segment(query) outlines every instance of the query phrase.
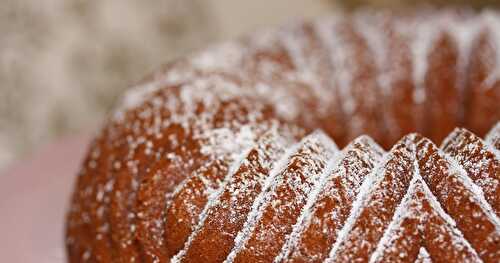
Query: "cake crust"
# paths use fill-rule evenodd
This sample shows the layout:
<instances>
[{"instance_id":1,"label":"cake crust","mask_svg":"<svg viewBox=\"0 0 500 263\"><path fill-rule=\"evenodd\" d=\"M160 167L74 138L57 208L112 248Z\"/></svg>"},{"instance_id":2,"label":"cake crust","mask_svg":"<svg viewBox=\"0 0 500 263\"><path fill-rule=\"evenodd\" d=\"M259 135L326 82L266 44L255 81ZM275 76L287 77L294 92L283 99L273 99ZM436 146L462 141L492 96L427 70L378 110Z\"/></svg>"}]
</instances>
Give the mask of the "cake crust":
<instances>
[{"instance_id":1,"label":"cake crust","mask_svg":"<svg viewBox=\"0 0 500 263\"><path fill-rule=\"evenodd\" d=\"M500 87L498 83L500 68L500 17L492 11L474 14L443 10L406 15L362 12L336 15L320 20L290 24L275 30L268 30L218 45L172 62L129 91L90 146L78 178L67 217L66 242L69 262L348 262L500 262L500 256Z\"/></svg>"}]
</instances>

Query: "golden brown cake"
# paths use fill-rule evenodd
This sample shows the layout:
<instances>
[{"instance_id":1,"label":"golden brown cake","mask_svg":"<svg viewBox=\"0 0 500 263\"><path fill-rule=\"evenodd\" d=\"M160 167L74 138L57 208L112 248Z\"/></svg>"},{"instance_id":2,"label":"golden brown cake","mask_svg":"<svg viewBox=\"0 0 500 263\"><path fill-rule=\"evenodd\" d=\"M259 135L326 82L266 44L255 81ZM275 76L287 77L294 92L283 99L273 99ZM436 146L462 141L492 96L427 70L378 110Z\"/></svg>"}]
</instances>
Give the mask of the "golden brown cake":
<instances>
[{"instance_id":1,"label":"golden brown cake","mask_svg":"<svg viewBox=\"0 0 500 263\"><path fill-rule=\"evenodd\" d=\"M402 15L363 12L336 15L316 21L292 24L218 45L171 63L129 91L90 147L78 178L67 221L67 249L69 262L425 262L500 262L500 122L500 16L493 12L474 13L441 10Z\"/></svg>"}]
</instances>

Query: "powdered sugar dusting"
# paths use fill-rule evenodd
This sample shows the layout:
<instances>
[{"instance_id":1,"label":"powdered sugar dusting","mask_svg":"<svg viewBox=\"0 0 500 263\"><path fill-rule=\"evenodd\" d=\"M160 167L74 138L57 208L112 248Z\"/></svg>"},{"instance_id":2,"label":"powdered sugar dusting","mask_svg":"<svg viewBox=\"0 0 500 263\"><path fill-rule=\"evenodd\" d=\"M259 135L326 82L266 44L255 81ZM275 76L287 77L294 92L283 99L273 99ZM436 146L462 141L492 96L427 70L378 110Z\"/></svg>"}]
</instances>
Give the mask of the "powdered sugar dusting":
<instances>
[{"instance_id":1,"label":"powdered sugar dusting","mask_svg":"<svg viewBox=\"0 0 500 263\"><path fill-rule=\"evenodd\" d=\"M288 257L291 247L295 246L298 241L299 236L305 225L305 221L309 219L311 215L311 208L316 201L317 197L325 183L330 174L332 169L336 166L340 159L341 154L337 154L336 156L329 161L329 163L323 173L319 178L313 189L309 194L307 198L306 204L303 209L296 223L294 224L292 232L288 235L286 239L287 241L281 250L280 254L274 259L274 262L281 262Z\"/></svg>"},{"instance_id":2,"label":"powdered sugar dusting","mask_svg":"<svg viewBox=\"0 0 500 263\"><path fill-rule=\"evenodd\" d=\"M244 193L253 190L250 185L245 185L246 181L253 180L249 178L240 178L248 168L253 166L257 170L259 166L267 170L275 165L274 164L283 153L283 147L288 144L287 139L281 138L276 129L272 129L261 137L252 151L256 151L259 157L257 160L252 159L251 153L247 153L242 161L232 169L225 180L225 183L215 195L211 196L204 210L200 215L200 219L198 225L184 245L184 248L175 257L171 259L171 262L178 262L185 256L193 241L204 226L208 216L213 216L214 212L220 205L234 207L235 213L243 209L239 207L238 199L240 195L251 196ZM266 175L262 175L256 174L255 183L262 183ZM233 197L228 200L221 199L228 190ZM236 221L231 216L223 220ZM256 165L254 162L260 162ZM219 229L222 231L225 229Z\"/></svg>"},{"instance_id":3,"label":"powdered sugar dusting","mask_svg":"<svg viewBox=\"0 0 500 263\"><path fill-rule=\"evenodd\" d=\"M500 121L496 123L496 124L490 131L487 135L485 140L487 144L489 144L490 145L498 151L500 151Z\"/></svg>"},{"instance_id":4,"label":"powdered sugar dusting","mask_svg":"<svg viewBox=\"0 0 500 263\"><path fill-rule=\"evenodd\" d=\"M291 255L292 252L300 254L298 246L306 228L320 220L315 213L319 202L324 201L317 198L334 198L340 201L346 198L354 200L365 174L370 170L370 163L376 163L378 159L383 151L370 137L362 136L353 141L334 158L330 162L315 189L309 195L308 201L294 227L294 229L287 239L287 243L283 247L279 255L273 260L276 262L299 260L307 258L311 260L323 260L316 254L312 253L305 255ZM345 194L337 192L336 186L334 182L337 178L341 181L341 185L345 187L346 197L340 195ZM335 220L341 220L341 216L338 215L339 211L331 211L330 215ZM326 234L328 230L324 229L322 234ZM323 227L329 227L326 223ZM340 229L334 229L335 232Z\"/></svg>"},{"instance_id":5,"label":"powdered sugar dusting","mask_svg":"<svg viewBox=\"0 0 500 263\"><path fill-rule=\"evenodd\" d=\"M233 41L229 41L212 47L193 56L190 61L193 66L207 72L210 71L218 71L227 72L233 70L235 65L240 65L244 57L245 46L241 42Z\"/></svg>"},{"instance_id":6,"label":"powdered sugar dusting","mask_svg":"<svg viewBox=\"0 0 500 263\"><path fill-rule=\"evenodd\" d=\"M500 233L500 221L499 217L495 214L494 210L491 206L486 200L483 192L481 188L473 182L471 178L467 176L467 172L460 166L458 162L447 155L444 152L442 153L445 157L447 162L450 164L449 171L451 175L456 177L472 194L474 201L478 203L489 220L491 222L495 225L496 230Z\"/></svg>"},{"instance_id":7,"label":"powdered sugar dusting","mask_svg":"<svg viewBox=\"0 0 500 263\"><path fill-rule=\"evenodd\" d=\"M353 230L358 219L374 195L378 192L388 191L388 189L383 189L379 187L385 179L395 176L392 172L390 172L387 165L392 161L399 158L407 158L411 159L411 153L404 146L413 140L414 135L410 135L403 139L397 144L393 148L390 152L386 153L382 159L374 169L371 175L368 176L361 186L357 197L353 204L350 214L343 227L338 234L338 237L330 252L327 262L332 262L340 259L337 255L343 245L347 242L349 242L349 236L353 234ZM389 168L399 170L397 166Z\"/></svg>"},{"instance_id":8,"label":"powdered sugar dusting","mask_svg":"<svg viewBox=\"0 0 500 263\"><path fill-rule=\"evenodd\" d=\"M458 55L459 55L457 64L458 78L458 87L463 91L465 90L465 86L467 83L467 68L469 64L469 60L471 56L471 52L474 42L477 38L481 30L481 19L476 17L469 17L458 19L452 15L443 17L443 22L448 30L451 36L455 41L458 47Z\"/></svg>"},{"instance_id":9,"label":"powdered sugar dusting","mask_svg":"<svg viewBox=\"0 0 500 263\"><path fill-rule=\"evenodd\" d=\"M251 211L247 216L247 220L244 225L242 229L235 238L233 248L227 258L224 262L232 262L237 253L243 246L246 241L250 236L251 232L256 224L256 221L262 212L260 208L264 201L266 196L275 182L276 178L281 171L285 169L291 156L305 143L302 141L289 148L281 159L277 163L271 171L269 175L263 185L263 190L255 200L252 206Z\"/></svg>"},{"instance_id":10,"label":"powdered sugar dusting","mask_svg":"<svg viewBox=\"0 0 500 263\"><path fill-rule=\"evenodd\" d=\"M422 247L419 249L419 253L416 260L415 259L415 263L432 263L432 261L428 252L425 248L426 247Z\"/></svg>"},{"instance_id":11,"label":"powdered sugar dusting","mask_svg":"<svg viewBox=\"0 0 500 263\"><path fill-rule=\"evenodd\" d=\"M413 22L412 26L408 26L405 30L417 30L411 43L411 51L413 55L413 81L415 85L414 100L418 105L425 101L426 97L424 85L425 77L427 73L428 59L429 53L438 34L440 28L431 21L423 21L419 20Z\"/></svg>"},{"instance_id":12,"label":"powdered sugar dusting","mask_svg":"<svg viewBox=\"0 0 500 263\"><path fill-rule=\"evenodd\" d=\"M319 37L326 45L330 55L330 59L334 68L334 76L339 92L339 94L342 98L342 106L344 111L348 114L352 114L356 106L350 91L350 85L352 81L352 67L357 66L349 62L349 58L353 57L353 51L349 44L345 40L338 32L338 28L345 17L340 16L338 17L334 17L327 20L319 21L314 24Z\"/></svg>"},{"instance_id":13,"label":"powdered sugar dusting","mask_svg":"<svg viewBox=\"0 0 500 263\"><path fill-rule=\"evenodd\" d=\"M456 223L452 217L445 212L440 203L432 193L428 186L423 181L422 183L423 189L426 197L429 201L434 211L436 211L441 218L445 220L446 224L445 228L448 228L444 231L452 231L452 239L453 237L452 243L454 246L458 246L458 248L463 248L472 253L472 262L481 262L481 260L474 249L472 248L470 244L463 236L463 235L457 227ZM422 182L423 180L421 176L418 172L417 175Z\"/></svg>"},{"instance_id":14,"label":"powdered sugar dusting","mask_svg":"<svg viewBox=\"0 0 500 263\"><path fill-rule=\"evenodd\" d=\"M411 215L412 216L419 217L412 214L417 212L409 210L415 205L410 203L419 203L416 194L417 191L422 191L421 187L422 181L416 176L414 176L406 193L401 202L398 206L394 214L393 218L391 222L385 231L383 236L377 246L375 252L371 255L370 259L370 263L377 262L381 260L382 254L388 247L392 243L391 239L395 238L396 231L402 227L401 224L404 218Z\"/></svg>"},{"instance_id":15,"label":"powdered sugar dusting","mask_svg":"<svg viewBox=\"0 0 500 263\"><path fill-rule=\"evenodd\" d=\"M497 51L500 47L500 33L496 29L500 27L500 20L497 12L490 11L486 11L482 14L486 26L489 31L490 36L492 41L493 49L497 50L496 55L497 55L494 60L495 64L494 69L491 73L485 80L485 87L493 87L496 81L500 80L500 52Z\"/></svg>"},{"instance_id":16,"label":"powdered sugar dusting","mask_svg":"<svg viewBox=\"0 0 500 263\"><path fill-rule=\"evenodd\" d=\"M498 198L498 193L500 193L500 178L497 177L500 170L500 159L496 149L493 149L489 144L485 143L479 138L470 132L464 129L455 129L443 142L442 149L456 161L456 167L461 167L467 172L469 177L481 188L484 193L479 195L485 197L499 216L500 212L500 204Z\"/></svg>"},{"instance_id":17,"label":"powdered sugar dusting","mask_svg":"<svg viewBox=\"0 0 500 263\"><path fill-rule=\"evenodd\" d=\"M451 205L443 201L449 191L456 190L464 204L478 210L471 218L494 226L494 235L500 230L499 213L500 122L493 128L484 141L466 130L455 130L443 143L443 153L428 142L419 146L435 149L434 158L442 158L442 162L424 167L444 169L449 188L436 190L431 182L439 176L416 174L408 168L414 164L417 135L409 135L381 158L383 150L367 137L353 141L339 156L335 144L321 132L313 133L285 151L294 138L321 125L343 126L340 141L357 133L385 130L386 122L376 125L375 131L367 131L362 126L372 119L356 111L365 104L356 94L370 91L361 79L373 77L386 95L391 96L393 72L386 72L390 45L385 23L389 15L360 12L352 16L340 14L308 24L297 24L277 30L266 30L242 39L220 44L177 61L148 81L130 90L123 98L100 141L93 146L79 180L78 200L72 206L70 227L68 244L84 234L89 240L83 240L84 256L91 259L97 256L91 246L109 245L113 251L108 253L136 259L142 253L154 261L162 258L151 250L142 251L134 242L141 220L154 225L153 233L169 233L162 239L155 236L152 242L160 248L166 243L177 245L170 252L178 255L172 261L181 261L209 223L226 219L241 229L223 233L235 239L226 262L231 262L241 253L263 252L276 255L268 260L285 261L294 255L308 226L312 225L319 200L327 194L337 201L332 217L339 223L333 231L336 237L329 251L330 262L367 247L373 261L379 259L390 245L404 218L411 217L421 221L419 227L431 216L442 219L444 223L438 227L441 237L450 234L453 247L463 249L475 260L485 253L472 249L461 223L466 216L450 213ZM464 88L472 43L484 27L490 28L493 46L500 47L500 35L494 27L499 24L497 14L487 12L478 17L462 19L451 13L394 18L395 30L402 34L403 44L410 44L415 103L420 105L426 101L425 86L429 53L442 33L450 34L458 49L459 87ZM356 226L367 207L375 207L387 214L375 219L376 240L357 240ZM164 169L169 182L158 194L162 201L149 198L147 189L140 191L148 181L151 169ZM167 215L143 214L137 207L140 201L146 210L151 203L165 203ZM261 139L272 129L276 135L288 138L278 147L263 147L270 142ZM490 85L500 79L500 52L497 52L495 70L486 80ZM331 107L341 109L341 120L328 123ZM353 145L362 141L369 146L372 155L353 150ZM430 248L421 247L417 261L429 259ZM173 237L178 225L187 228L181 238ZM323 192L334 178L342 186ZM227 207L235 209L221 218L212 218ZM376 65L365 73L360 62ZM418 213L427 201L433 210ZM264 241L272 237L276 247ZM83 227L90 227L90 233L82 233ZM345 246L353 245L352 251L345 252ZM385 205L381 206L387 196L392 196ZM360 156L348 158L351 151ZM136 200L141 193L146 199ZM285 197L279 191L291 193ZM252 195L256 187L261 191Z\"/></svg>"},{"instance_id":18,"label":"powdered sugar dusting","mask_svg":"<svg viewBox=\"0 0 500 263\"><path fill-rule=\"evenodd\" d=\"M275 232L277 236L274 238L285 238L279 236L284 229L275 224L275 221L288 220L293 220L293 218L282 219L281 213L290 213L291 209L301 209L307 201L307 197L319 180L319 172L323 170L327 160L331 157L337 149L335 145L327 136L320 132L316 132L302 139L301 145L288 161L284 170L279 171L270 187L269 191L263 193L260 197L262 204L258 211L252 212L249 216L242 231L241 230L235 240L236 244L226 260L226 262L231 262L247 250L260 249L267 241L269 231ZM284 193L292 199L290 203L283 203ZM250 241L258 244L259 248L249 244ZM270 222L265 221L271 216ZM266 228L261 229L265 223ZM252 252L255 257L259 255ZM266 213L266 217L262 216Z\"/></svg>"},{"instance_id":19,"label":"powdered sugar dusting","mask_svg":"<svg viewBox=\"0 0 500 263\"><path fill-rule=\"evenodd\" d=\"M386 68L388 64L388 53L390 52L388 43L387 32L384 31L386 22L383 17L385 17L381 13L369 15L362 13L355 16L354 24L357 31L366 39L369 49L374 56L378 71L378 76L377 80L380 88L387 89L391 87L390 78L386 71ZM389 94L387 90L384 94Z\"/></svg>"},{"instance_id":20,"label":"powdered sugar dusting","mask_svg":"<svg viewBox=\"0 0 500 263\"><path fill-rule=\"evenodd\" d=\"M444 232L450 232L452 238L451 243L455 248L454 249L460 250L464 249L472 254L472 258L462 258L462 260L471 260L474 262L480 262L481 260L469 243L458 229L454 220L444 211L439 202L426 184L419 171L418 163L415 163L415 172L409 187L401 203L398 207L391 222L379 243L375 252L371 255L370 262L383 262L383 253L389 250L397 237L403 233L401 230L403 219L412 218L418 220L417 230L420 232L417 235L426 235L422 232L426 231L422 224L429 224L433 213L435 213L446 222L446 225L441 226ZM424 202L429 202L432 208L431 212L423 209ZM398 257L405 258L408 256L401 251ZM421 197L416 193L422 193ZM393 246L392 249L399 249ZM416 242L421 243L417 240L412 241Z\"/></svg>"}]
</instances>

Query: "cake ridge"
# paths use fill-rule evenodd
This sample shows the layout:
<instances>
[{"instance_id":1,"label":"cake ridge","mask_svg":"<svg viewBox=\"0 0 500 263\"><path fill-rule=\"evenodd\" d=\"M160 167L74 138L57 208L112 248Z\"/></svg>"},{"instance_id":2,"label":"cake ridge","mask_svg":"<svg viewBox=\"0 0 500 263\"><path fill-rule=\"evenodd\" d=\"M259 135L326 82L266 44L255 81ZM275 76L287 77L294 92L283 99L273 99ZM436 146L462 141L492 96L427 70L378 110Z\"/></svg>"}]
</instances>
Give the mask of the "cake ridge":
<instances>
[{"instance_id":1,"label":"cake ridge","mask_svg":"<svg viewBox=\"0 0 500 263\"><path fill-rule=\"evenodd\" d=\"M403 202L399 205L393 219L387 228L382 238L379 242L375 251L370 257L370 262L383 262L383 253L393 241L391 243L391 234L397 231L404 219L415 217L411 212L413 212L408 206L412 203L419 205L414 213L421 212L418 216L419 220L418 225L416 226L419 244L423 241L420 233L425 231L423 225L436 224L435 222L427 222L430 215L425 215L430 212L422 211L421 203L425 202L419 199L425 200L430 204L432 211L437 213L446 223L449 228L444 231L451 231L451 235L455 237L457 241L453 241L452 244L459 243L458 246L465 246L470 258L472 256L472 262L479 262L481 261L476 252L458 229L454 221L443 209L423 180L416 170L416 173L411 181ZM424 196L419 198L416 194L420 192L424 194ZM402 259L401 257L404 252L400 251L398 256ZM460 260L464 260L467 258L463 258Z\"/></svg>"},{"instance_id":2,"label":"cake ridge","mask_svg":"<svg viewBox=\"0 0 500 263\"><path fill-rule=\"evenodd\" d=\"M327 179L328 179L329 175L342 159L341 159L345 154L343 150L338 153L332 158L328 162L325 169L324 169L319 177L318 181L308 195L306 203L301 210L300 215L295 224L293 225L292 230L288 235L287 233L286 241L281 249L279 254L275 257L274 262L279 262L285 258L286 258L290 248L295 245L298 240L298 236L303 229L301 229L304 225L304 220L307 220L308 216L311 212L310 210L314 204ZM349 145L345 147L351 147Z\"/></svg>"},{"instance_id":3,"label":"cake ridge","mask_svg":"<svg viewBox=\"0 0 500 263\"><path fill-rule=\"evenodd\" d=\"M187 178L183 188L180 189L178 193L174 195L171 204L166 207L166 237L167 253L169 257L175 255L178 249L182 247L192 230L191 226L197 226L196 222L200 213L212 196L216 194L224 180L230 178L231 168L237 169L237 163L244 158L247 153L251 150L251 143L240 150L237 157L226 157L221 154L218 158L195 171ZM173 229L183 227L178 224L183 222L178 219L184 211L189 214L185 215L183 220L192 220L186 224L190 225L185 233L178 234L175 238L171 237L167 233L175 233ZM203 204L199 204L195 197L201 198L201 195L207 201ZM250 138L250 142L254 142L255 138ZM239 132L245 133L243 130L244 126ZM222 157L227 159L217 159ZM199 189L194 192L193 189Z\"/></svg>"},{"instance_id":4,"label":"cake ridge","mask_svg":"<svg viewBox=\"0 0 500 263\"><path fill-rule=\"evenodd\" d=\"M230 257L235 257L235 250L242 246L245 241L246 243L245 236L249 236L253 228L259 212L262 205L265 201L268 192L271 188L274 182L275 177L285 168L287 164L293 153L297 151L303 144L303 138L301 141L291 146L280 159L274 168L269 172L270 174L266 179L263 185L262 191L258 195L253 203L250 211L241 230L238 233L234 240L234 245L227 257L224 261L229 263Z\"/></svg>"},{"instance_id":5,"label":"cake ridge","mask_svg":"<svg viewBox=\"0 0 500 263\"><path fill-rule=\"evenodd\" d=\"M383 181L386 176L386 165L397 156L394 154L399 153L405 155L411 154L412 148L408 149L407 147L411 147L411 142L417 138L418 134L414 133L406 136L399 141L389 152L385 153L380 162L375 167L370 175L368 175L361 186L355 201L352 206L350 215L349 216L338 234L337 241L333 244L326 262L330 261L337 257L338 252L349 237L349 235L360 217L366 204L373 195L378 185Z\"/></svg>"},{"instance_id":6,"label":"cake ridge","mask_svg":"<svg viewBox=\"0 0 500 263\"><path fill-rule=\"evenodd\" d=\"M297 222L288 240L282 248L280 254L273 260L276 262L285 262L291 260L293 261L291 253L298 249L298 242L301 242L306 227L310 225L316 209L315 207L319 200L316 199L322 197L325 193L325 189L334 177L340 177L347 174L346 168L341 169L341 162L348 160L348 154L356 150L358 155L363 149L365 154L363 157L359 156L355 156L363 160L366 158L370 159L376 159L376 153L381 153L384 151L368 136L363 135L358 137L348 145L334 158L330 161L325 171L325 175L319 183L315 193L310 193L310 195L316 194L316 196L310 196L310 203L303 208L301 216ZM308 255L310 260L317 259L312 255ZM345 189L349 191L354 189ZM356 176L352 176L353 179Z\"/></svg>"},{"instance_id":7,"label":"cake ridge","mask_svg":"<svg viewBox=\"0 0 500 263\"><path fill-rule=\"evenodd\" d=\"M474 183L478 185L482 190L483 195L493 208L497 215L500 215L500 204L497 197L500 192L500 177L497 176L500 172L500 160L499 156L494 148L471 132L463 128L458 128L453 131L443 143L442 146L443 151L453 158L467 173ZM463 144L463 141L467 142L467 145Z\"/></svg>"},{"instance_id":8,"label":"cake ridge","mask_svg":"<svg viewBox=\"0 0 500 263\"><path fill-rule=\"evenodd\" d=\"M473 199L476 199L480 206L487 216L490 221L495 225L496 231L500 233L500 219L495 212L491 205L489 204L484 196L484 193L480 187L472 181L472 180L467 174L467 173L455 160L443 153L445 158L447 162L449 162L451 166L450 170L453 171L459 181L469 190L473 193Z\"/></svg>"},{"instance_id":9,"label":"cake ridge","mask_svg":"<svg viewBox=\"0 0 500 263\"><path fill-rule=\"evenodd\" d=\"M387 245L390 241L391 236L391 232L395 232L395 228L399 227L404 217L408 212L410 202L414 201L415 196L414 196L417 189L417 182L422 183L417 176L413 176L412 180L411 180L407 191L404 196L402 200L398 206L395 211L392 219L390 223L387 227L382 237L378 243L374 251L370 256L369 262L371 263L376 261L380 257L382 256L383 250Z\"/></svg>"},{"instance_id":10,"label":"cake ridge","mask_svg":"<svg viewBox=\"0 0 500 263\"><path fill-rule=\"evenodd\" d=\"M441 150L427 138L422 138L417 144L418 151L417 152L416 161L418 162L419 176L423 178L426 187L431 195L441 206L447 215L448 221L452 220L458 231L460 231L467 241L482 259L488 262L494 262L500 258L500 252L495 248L500 240L500 230L497 218L492 209L481 195L482 193L478 186L474 184L465 171L449 160L442 150ZM442 190L447 188L447 192ZM452 199L450 195L454 196Z\"/></svg>"},{"instance_id":11,"label":"cake ridge","mask_svg":"<svg viewBox=\"0 0 500 263\"><path fill-rule=\"evenodd\" d=\"M419 171L417 171L417 174L422 183L421 184L423 187L426 197L430 199L430 203L434 210L438 212L438 213L452 228L453 234L457 235L460 241L462 241L465 246L472 252L474 258L479 260L479 256L478 256L476 251L473 249L471 245L458 228L456 223L454 219L447 213L446 213L441 204L429 188L429 186L424 181L421 176Z\"/></svg>"},{"instance_id":12,"label":"cake ridge","mask_svg":"<svg viewBox=\"0 0 500 263\"><path fill-rule=\"evenodd\" d=\"M407 149L411 152L413 151L415 155L420 155L425 154L421 151L425 151L429 146L435 150L449 165L448 169L450 176L456 177L472 194L471 199L478 203L490 222L494 224L497 235L500 234L500 222L497 215L493 211L491 207L486 201L483 196L481 188L474 183L467 173L458 162L446 153L444 152L444 148L459 135L463 133L473 134L462 128L456 128L447 138L443 143L442 149L437 147L428 139L417 134L411 134L402 139L399 143L404 143L411 149ZM342 152L336 155L335 160L330 160L329 164L322 174L323 174L313 189L309 194L307 203L302 209L301 214L297 223L300 221L300 218L304 217L304 211L315 203L310 200L314 199L314 192L319 192L324 185L320 182L326 180L331 169L336 169L334 168L340 164L338 162L343 158L343 153L349 150L356 141L366 140L373 141L371 138L365 136L361 136L343 149ZM318 143L331 146L335 144L325 135L320 132L316 132L311 135L317 136ZM379 161L377 164L378 168L373 171L371 176L384 166L384 165L394 149L386 153L383 158L385 161ZM446 213L446 217L442 214L444 208L440 208L439 214L452 226L456 226L455 220ZM239 166L237 162L232 164L232 167L226 178L225 182L231 178L230 174L233 174ZM422 180L422 183L426 185L425 181L420 174L414 175L412 180L418 177ZM382 178L378 178L378 182L375 178L375 183L372 182L372 188L375 187ZM488 140L483 142L484 146L491 146ZM360 191L356 197L356 201L363 195ZM383 239L378 243L376 250L381 250L380 245ZM378 256L371 253L371 258L374 260ZM298 149L301 143L297 143L293 148ZM363 182L364 186L369 179L368 177ZM435 198L431 190L428 190L432 194L431 198ZM389 224L395 224L394 218ZM294 225L294 229L298 229L299 225ZM282 258L276 257L277 262L285 257ZM388 235L388 231L384 231L384 235ZM415 162L420 158L414 157ZM337 247L337 242L332 249L333 252L336 245ZM215 197L211 197L210 200L215 200ZM476 254L476 249L471 250ZM428 185L423 188L428 189ZM347 224L343 224L345 229ZM283 248L288 244L286 242ZM352 208L351 212L356 209ZM416 149L420 147L420 151ZM386 229L390 229L389 225ZM186 248L189 244L185 244ZM306 136L303 140L309 137ZM469 245L468 240L465 239ZM393 147L396 148L397 144ZM440 202L436 200L440 205ZM492 131L496 128L495 126ZM293 152L293 150L288 151ZM284 160L289 160L285 158Z\"/></svg>"},{"instance_id":13,"label":"cake ridge","mask_svg":"<svg viewBox=\"0 0 500 263\"><path fill-rule=\"evenodd\" d=\"M285 258L288 250L289 250L289 246L293 246L298 240L298 236L304 223L304 220L306 220L307 216L311 211L310 210L311 206L316 202L317 195L318 195L328 176L331 171L330 169L334 167L333 163L338 162L338 155L330 160L326 167L322 172L312 189L307 196L307 200L305 204L301 209L300 215L295 223L293 224L291 232L285 236L285 241L284 245L280 249L279 254L274 258L273 262L279 262Z\"/></svg>"},{"instance_id":14,"label":"cake ridge","mask_svg":"<svg viewBox=\"0 0 500 263\"><path fill-rule=\"evenodd\" d=\"M315 187L321 173L324 169L324 165L332 155L336 154L337 148L333 142L323 132L317 131L312 134L303 138L300 147L297 152L291 156L283 170L277 172L276 178L272 184L270 190L264 193L263 201L255 215L247 218L246 227L240 231L235 239L236 243L233 249L227 257L225 262L231 262L240 260L241 253L245 253L249 256L245 250L249 246L248 242L260 242L259 233L255 233L261 228L267 226L267 229L261 229L261 231L275 231L276 238L287 234L288 230L273 229L274 220L279 220L289 212L292 217L295 209L299 209L297 216L299 216L300 211L305 204L306 200L302 200L302 195L306 199L311 190ZM282 200L277 197L283 198L287 191L291 191L291 197L290 204L282 204ZM255 254L251 254L257 258L253 260L259 260L259 256L265 258L271 256L270 260L276 256ZM239 243L237 238L246 232L246 229L250 230L249 234L244 237L240 237ZM271 216L271 221L266 222L266 216ZM277 215L267 215L276 211ZM277 249L276 254L278 254L282 244ZM264 251L259 251L259 253L264 253ZM289 218L294 221L297 219ZM297 208L293 208L296 204Z\"/></svg>"},{"instance_id":15,"label":"cake ridge","mask_svg":"<svg viewBox=\"0 0 500 263\"><path fill-rule=\"evenodd\" d=\"M220 188L216 195L211 197L199 217L198 223L184 245L184 248L177 253L171 260L171 262L180 262L186 254L191 249L190 246L197 236L199 232L204 226L206 220L212 210L219 205L221 201L220 199L223 194L228 191L234 192L227 186L231 187L235 182L237 174L235 173L242 173L243 166L249 167L250 166L256 166L252 163L244 163L247 162L253 162L250 155L253 151L257 152L258 160L254 160L254 162L258 162L262 165L264 169L273 167L273 164L279 156L284 154L284 146L288 144L287 140L281 137L276 129L272 129L261 136L256 146L247 153L245 155L241 163L232 170L233 172L228 173L225 183ZM229 204L233 204L236 202L232 202ZM239 193L242 190L238 190Z\"/></svg>"}]
</instances>

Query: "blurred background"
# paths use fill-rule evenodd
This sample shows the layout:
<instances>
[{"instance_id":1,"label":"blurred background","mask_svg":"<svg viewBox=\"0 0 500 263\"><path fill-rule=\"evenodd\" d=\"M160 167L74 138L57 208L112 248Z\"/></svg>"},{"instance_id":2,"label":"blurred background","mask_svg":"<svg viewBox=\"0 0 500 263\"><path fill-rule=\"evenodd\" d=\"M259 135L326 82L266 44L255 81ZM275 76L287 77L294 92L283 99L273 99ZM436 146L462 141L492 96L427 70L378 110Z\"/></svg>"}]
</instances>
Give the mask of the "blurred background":
<instances>
[{"instance_id":1,"label":"blurred background","mask_svg":"<svg viewBox=\"0 0 500 263\"><path fill-rule=\"evenodd\" d=\"M346 0L342 1L326 0L277 0L271 1L261 0L245 1L223 0L98 0L3 0L0 6L0 171L15 160L23 158L36 149L61 137L92 132L97 128L118 97L126 88L163 63L209 44L250 32L258 28L277 25L293 19L321 16L340 8L352 9L361 6L373 6L381 8L407 8L413 0ZM494 5L496 1L435 0L430 2L437 5L461 4L479 6Z\"/></svg>"}]
</instances>

